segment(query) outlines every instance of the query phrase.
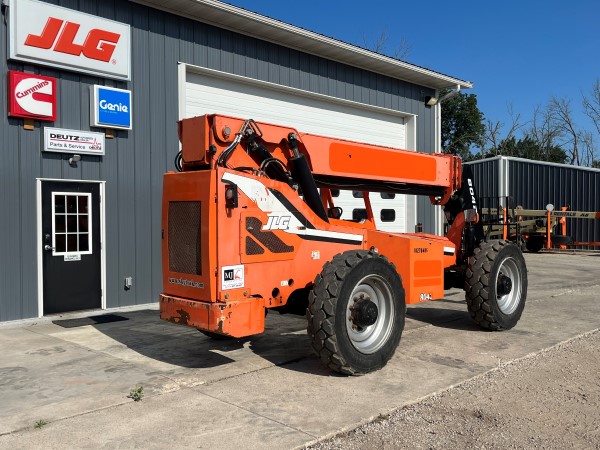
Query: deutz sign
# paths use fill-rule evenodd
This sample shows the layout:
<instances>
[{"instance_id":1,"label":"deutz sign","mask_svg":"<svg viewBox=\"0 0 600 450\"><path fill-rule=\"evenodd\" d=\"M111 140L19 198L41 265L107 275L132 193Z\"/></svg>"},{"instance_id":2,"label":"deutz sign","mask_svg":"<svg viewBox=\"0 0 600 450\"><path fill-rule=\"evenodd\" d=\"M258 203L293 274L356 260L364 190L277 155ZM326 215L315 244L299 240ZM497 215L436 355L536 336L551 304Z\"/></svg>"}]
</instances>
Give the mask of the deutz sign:
<instances>
[{"instance_id":1,"label":"deutz sign","mask_svg":"<svg viewBox=\"0 0 600 450\"><path fill-rule=\"evenodd\" d=\"M125 24L87 14L35 0L10 0L9 5L10 26L9 31L9 58L18 60L107 77L126 80L130 80L130 26Z\"/></svg>"},{"instance_id":2,"label":"deutz sign","mask_svg":"<svg viewBox=\"0 0 600 450\"><path fill-rule=\"evenodd\" d=\"M82 154L105 155L105 135L102 133L45 127L44 130L44 151L74 154Z\"/></svg>"}]
</instances>

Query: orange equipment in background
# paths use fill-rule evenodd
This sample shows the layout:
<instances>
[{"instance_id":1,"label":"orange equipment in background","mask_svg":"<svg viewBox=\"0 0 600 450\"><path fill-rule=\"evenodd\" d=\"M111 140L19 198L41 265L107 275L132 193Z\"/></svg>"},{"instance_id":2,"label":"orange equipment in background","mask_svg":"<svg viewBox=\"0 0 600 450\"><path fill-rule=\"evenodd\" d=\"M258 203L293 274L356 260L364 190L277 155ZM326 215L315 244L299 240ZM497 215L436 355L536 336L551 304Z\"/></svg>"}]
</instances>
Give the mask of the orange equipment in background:
<instances>
[{"instance_id":1,"label":"orange equipment in background","mask_svg":"<svg viewBox=\"0 0 600 450\"><path fill-rule=\"evenodd\" d=\"M527 285L525 264L519 249L503 240L485 242L477 211L477 200L469 173L463 174L460 159L452 155L420 153L306 134L287 127L216 115L209 115L182 120L178 125L182 149L177 161L182 173L166 173L163 186L163 293L160 297L161 319L198 328L210 336L242 337L263 332L266 309L307 315L309 336L322 361L335 371L352 374L365 373L382 367L396 350L404 325L405 305L443 298L445 287L466 287L468 308L474 320L484 328L498 330L515 326L524 307ZM369 195L363 195L368 218L358 222L341 220L341 209L335 205L330 189L426 195L434 205L444 205L446 217L451 226L446 237L420 233L393 233L376 230Z\"/></svg>"}]
</instances>

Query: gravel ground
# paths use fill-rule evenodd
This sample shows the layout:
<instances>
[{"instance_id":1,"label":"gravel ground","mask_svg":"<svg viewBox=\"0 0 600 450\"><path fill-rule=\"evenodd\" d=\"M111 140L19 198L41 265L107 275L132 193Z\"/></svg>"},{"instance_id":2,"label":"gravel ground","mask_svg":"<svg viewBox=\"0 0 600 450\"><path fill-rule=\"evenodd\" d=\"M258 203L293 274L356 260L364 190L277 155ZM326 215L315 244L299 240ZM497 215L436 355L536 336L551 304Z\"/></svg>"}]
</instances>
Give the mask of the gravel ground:
<instances>
[{"instance_id":1,"label":"gravel ground","mask_svg":"<svg viewBox=\"0 0 600 450\"><path fill-rule=\"evenodd\" d=\"M500 366L496 369L411 405L402 408L355 429L320 442L308 448L313 449L429 449L468 448L485 449L494 448L511 449L516 448L539 449L600 449L600 332L596 330L546 350Z\"/></svg>"}]
</instances>

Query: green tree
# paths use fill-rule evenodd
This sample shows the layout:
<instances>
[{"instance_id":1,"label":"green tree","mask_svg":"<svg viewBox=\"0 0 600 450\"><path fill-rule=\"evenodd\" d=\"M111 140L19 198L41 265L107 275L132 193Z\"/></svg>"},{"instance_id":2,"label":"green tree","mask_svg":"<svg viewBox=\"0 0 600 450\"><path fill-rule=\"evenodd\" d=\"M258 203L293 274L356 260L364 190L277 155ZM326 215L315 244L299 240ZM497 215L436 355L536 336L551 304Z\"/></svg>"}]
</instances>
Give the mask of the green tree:
<instances>
[{"instance_id":1,"label":"green tree","mask_svg":"<svg viewBox=\"0 0 600 450\"><path fill-rule=\"evenodd\" d=\"M482 147L484 142L486 129L484 122L484 116L477 106L477 98L475 94L470 94L460 93L441 103L441 142L444 152L457 154L465 160L470 160L475 157L471 152L472 147ZM442 97L446 92L442 91L439 95Z\"/></svg>"},{"instance_id":2,"label":"green tree","mask_svg":"<svg viewBox=\"0 0 600 450\"><path fill-rule=\"evenodd\" d=\"M558 145L550 144L546 145L542 145L527 134L524 138L518 140L513 136L509 138L502 140L498 146L497 151L493 153L490 153L486 156L492 157L497 155L519 157L534 160L562 163L566 163L567 155L565 151Z\"/></svg>"}]
</instances>

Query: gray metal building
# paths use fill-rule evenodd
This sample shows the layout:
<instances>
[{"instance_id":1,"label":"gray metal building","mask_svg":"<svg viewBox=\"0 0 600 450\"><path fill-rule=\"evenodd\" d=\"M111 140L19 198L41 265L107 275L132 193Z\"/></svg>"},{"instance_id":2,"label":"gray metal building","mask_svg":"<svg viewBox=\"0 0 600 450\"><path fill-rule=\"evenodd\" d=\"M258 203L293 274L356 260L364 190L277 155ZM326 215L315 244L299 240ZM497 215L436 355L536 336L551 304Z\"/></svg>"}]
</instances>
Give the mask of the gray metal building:
<instances>
[{"instance_id":1,"label":"gray metal building","mask_svg":"<svg viewBox=\"0 0 600 450\"><path fill-rule=\"evenodd\" d=\"M600 212L600 170L590 168L529 160L520 158L500 156L468 163L473 170L474 181L479 197L511 197L515 206L520 205L527 209L545 209L547 204L553 204L556 209L568 206L572 211ZM567 233L579 242L600 242L600 220L576 219L567 219Z\"/></svg>"},{"instance_id":2,"label":"gray metal building","mask_svg":"<svg viewBox=\"0 0 600 450\"><path fill-rule=\"evenodd\" d=\"M0 33L9 45L0 45L0 61L2 74L0 136L0 321L37 317L52 313L88 309L104 309L155 302L161 289L161 188L163 172L174 169L173 160L178 150L177 119L194 115L217 112L288 124L305 131L430 152L439 149L439 106L427 107L424 99L446 88L471 88L471 83L396 60L214 0L121 1L117 0L11 0L3 3ZM6 88L10 71L56 78L56 119L50 122L9 116L10 92ZM96 85L131 90L132 129L112 129L92 123L90 88ZM46 151L48 127L64 130L60 136L79 131L103 133L105 141L102 154L84 154L74 157L79 151ZM403 226L411 231L417 221L425 224L425 231L435 231L439 212L425 199L405 199ZM113 26L127 28L128 45L119 61L106 59L106 70L99 61L112 50L115 33L101 34ZM31 57L15 56L12 45L36 45ZM101 21L85 35L77 28L95 20ZM24 42L18 42L22 27L31 26ZM82 286L95 285L94 292L80 292ZM95 262L78 269L92 254ZM42 90L45 82L39 82L29 91ZM120 74L108 65L124 65Z\"/></svg>"}]
</instances>

